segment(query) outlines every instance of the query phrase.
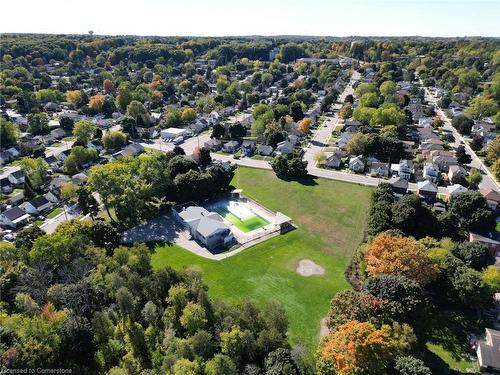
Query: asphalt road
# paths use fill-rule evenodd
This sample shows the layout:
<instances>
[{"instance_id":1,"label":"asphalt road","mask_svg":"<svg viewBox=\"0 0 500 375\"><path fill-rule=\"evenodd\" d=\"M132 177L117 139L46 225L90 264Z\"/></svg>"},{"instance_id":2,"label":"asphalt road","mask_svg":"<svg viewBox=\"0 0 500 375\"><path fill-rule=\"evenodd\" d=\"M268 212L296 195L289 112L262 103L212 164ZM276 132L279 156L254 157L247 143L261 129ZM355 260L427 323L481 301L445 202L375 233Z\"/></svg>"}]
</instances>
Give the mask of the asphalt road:
<instances>
[{"instance_id":1,"label":"asphalt road","mask_svg":"<svg viewBox=\"0 0 500 375\"><path fill-rule=\"evenodd\" d=\"M72 147L74 141L60 141L63 143L59 146L55 147L47 147L45 151L46 158L47 157L52 156L55 156L68 149ZM11 173L20 169L20 167L16 165L17 166L7 166L3 167L3 171L0 175L0 179L6 177Z\"/></svg>"}]
</instances>

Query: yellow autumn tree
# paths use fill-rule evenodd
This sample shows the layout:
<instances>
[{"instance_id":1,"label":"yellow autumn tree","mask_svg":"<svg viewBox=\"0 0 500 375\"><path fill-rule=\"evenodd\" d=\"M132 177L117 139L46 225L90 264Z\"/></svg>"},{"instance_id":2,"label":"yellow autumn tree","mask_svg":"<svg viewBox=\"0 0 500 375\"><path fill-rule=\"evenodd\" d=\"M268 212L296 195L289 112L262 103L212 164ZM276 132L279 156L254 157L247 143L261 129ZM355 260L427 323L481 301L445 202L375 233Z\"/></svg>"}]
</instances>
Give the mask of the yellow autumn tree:
<instances>
[{"instance_id":1,"label":"yellow autumn tree","mask_svg":"<svg viewBox=\"0 0 500 375\"><path fill-rule=\"evenodd\" d=\"M309 118L302 118L304 119L300 120L297 126L298 126L298 130L304 135L308 134L310 130L310 128L312 124L312 120Z\"/></svg>"}]
</instances>

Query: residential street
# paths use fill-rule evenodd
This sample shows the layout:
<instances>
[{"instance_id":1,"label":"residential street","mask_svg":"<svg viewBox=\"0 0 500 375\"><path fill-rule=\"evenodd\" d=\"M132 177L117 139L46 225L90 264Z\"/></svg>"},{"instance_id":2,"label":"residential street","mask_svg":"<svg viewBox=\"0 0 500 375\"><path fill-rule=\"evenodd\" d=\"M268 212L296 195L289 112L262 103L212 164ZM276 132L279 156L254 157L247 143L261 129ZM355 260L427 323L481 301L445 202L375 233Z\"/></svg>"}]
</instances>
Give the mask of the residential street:
<instances>
[{"instance_id":1,"label":"residential street","mask_svg":"<svg viewBox=\"0 0 500 375\"><path fill-rule=\"evenodd\" d=\"M210 134L208 131L197 136L187 139L182 143L178 145L183 148L187 155L191 155L197 146L203 147L204 143L210 139ZM172 150L176 146L170 142L165 142L162 138L158 138L148 142L143 142L139 143L144 147L154 149L166 152Z\"/></svg>"},{"instance_id":2,"label":"residential street","mask_svg":"<svg viewBox=\"0 0 500 375\"><path fill-rule=\"evenodd\" d=\"M45 153L46 157L53 156L55 156L68 149L72 147L74 141L61 141L62 145L55 147L47 147ZM20 167L16 165L17 166L7 166L3 167L3 171L0 175L0 179L6 177L11 173L20 169Z\"/></svg>"},{"instance_id":3,"label":"residential street","mask_svg":"<svg viewBox=\"0 0 500 375\"><path fill-rule=\"evenodd\" d=\"M328 145L328 141L334 129L338 122L337 113L341 106L340 104L336 104L334 108L335 112L333 116L327 116L323 124L316 131L303 156L303 159L308 162L308 169L312 172L316 163L315 156L325 148ZM339 96L339 102L343 103L347 95L353 94L353 85L360 77L360 73L354 70L349 82L343 91Z\"/></svg>"},{"instance_id":4,"label":"residential street","mask_svg":"<svg viewBox=\"0 0 500 375\"><path fill-rule=\"evenodd\" d=\"M81 215L77 212L71 212L71 213L68 211L64 212L64 211L58 215L51 219L46 220L40 227L42 229L47 233L53 233L59 224L69 220L79 218Z\"/></svg>"},{"instance_id":5,"label":"residential street","mask_svg":"<svg viewBox=\"0 0 500 375\"><path fill-rule=\"evenodd\" d=\"M437 104L437 99L432 95L427 87L423 86L422 82L420 81L425 90L425 98L428 102L433 104L437 114L444 122L443 128L453 134L455 141L451 143L451 147L455 148L462 144L464 145L468 154L472 157L472 162L468 165L481 171L483 178L482 182L480 184L480 188L496 190L500 192L500 186L483 162L470 147L461 134L451 125L451 121Z\"/></svg>"}]
</instances>

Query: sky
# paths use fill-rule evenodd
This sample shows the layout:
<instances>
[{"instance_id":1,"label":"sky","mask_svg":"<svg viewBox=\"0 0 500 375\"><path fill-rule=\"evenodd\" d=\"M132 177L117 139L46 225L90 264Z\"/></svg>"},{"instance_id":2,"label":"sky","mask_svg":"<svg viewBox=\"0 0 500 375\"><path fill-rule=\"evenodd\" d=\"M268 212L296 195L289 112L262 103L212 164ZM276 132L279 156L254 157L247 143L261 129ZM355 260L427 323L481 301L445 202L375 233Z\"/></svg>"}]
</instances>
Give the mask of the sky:
<instances>
[{"instance_id":1,"label":"sky","mask_svg":"<svg viewBox=\"0 0 500 375\"><path fill-rule=\"evenodd\" d=\"M0 4L1 17L0 33L47 33L84 34L91 30L100 35L212 36L269 35L365 36L496 36L500 36L500 0L278 0L84 0L3 0Z\"/></svg>"}]
</instances>

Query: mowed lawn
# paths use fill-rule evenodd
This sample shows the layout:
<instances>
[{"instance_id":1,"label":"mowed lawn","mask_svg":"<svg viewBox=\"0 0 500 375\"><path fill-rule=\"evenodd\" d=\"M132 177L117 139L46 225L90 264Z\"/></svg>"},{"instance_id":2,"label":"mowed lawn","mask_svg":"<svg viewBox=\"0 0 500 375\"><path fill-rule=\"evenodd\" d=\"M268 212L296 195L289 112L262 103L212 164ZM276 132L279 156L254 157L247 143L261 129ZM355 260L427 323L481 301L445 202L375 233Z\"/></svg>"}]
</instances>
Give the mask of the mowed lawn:
<instances>
[{"instance_id":1,"label":"mowed lawn","mask_svg":"<svg viewBox=\"0 0 500 375\"><path fill-rule=\"evenodd\" d=\"M335 293L349 287L344 275L350 256L358 244L362 241L371 188L327 179L317 179L306 185L296 182L288 182L277 179L272 171L239 167L232 184L242 189L244 193L274 211L279 211L291 217L298 226L296 230L264 242L222 261L214 261L199 257L177 246L164 246L158 248L152 259L153 267L159 268L169 265L176 269L193 268L202 271L204 280L208 284L211 297L235 303L249 297L259 303L278 302L285 308L290 322L290 340L293 344L301 342L313 351L319 339L320 320L327 314L330 300ZM326 271L322 276L303 277L295 272L298 262L305 258L310 259L324 267Z\"/></svg>"}]
</instances>

